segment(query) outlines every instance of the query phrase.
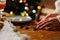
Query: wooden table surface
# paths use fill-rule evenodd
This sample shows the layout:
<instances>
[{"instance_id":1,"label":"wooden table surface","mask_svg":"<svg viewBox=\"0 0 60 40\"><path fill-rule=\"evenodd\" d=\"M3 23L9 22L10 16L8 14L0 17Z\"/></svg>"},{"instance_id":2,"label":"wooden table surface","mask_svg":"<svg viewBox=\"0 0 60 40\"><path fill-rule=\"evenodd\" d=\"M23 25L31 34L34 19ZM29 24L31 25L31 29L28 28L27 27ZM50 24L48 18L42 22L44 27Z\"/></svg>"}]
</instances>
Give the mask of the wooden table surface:
<instances>
[{"instance_id":1,"label":"wooden table surface","mask_svg":"<svg viewBox=\"0 0 60 40\"><path fill-rule=\"evenodd\" d=\"M18 26L16 27L18 31L20 31L22 33L29 35L31 38L31 40L60 40L60 31L49 31L43 30L33 31L33 27L37 25L34 24L33 26L33 23L29 25L28 24L23 27L27 27L27 25L30 27L27 31L26 28L22 28L21 30L20 26ZM7 15L9 15L8 13Z\"/></svg>"},{"instance_id":2,"label":"wooden table surface","mask_svg":"<svg viewBox=\"0 0 60 40\"><path fill-rule=\"evenodd\" d=\"M26 28L22 28L22 29L18 26L17 25L17 30L21 32L21 33L28 34L31 38L31 40L60 40L60 31L49 31L43 30L33 31L33 27L37 25L32 25L34 24L30 25L32 24L29 25L30 28L26 30ZM26 25L25 27L27 27Z\"/></svg>"}]
</instances>

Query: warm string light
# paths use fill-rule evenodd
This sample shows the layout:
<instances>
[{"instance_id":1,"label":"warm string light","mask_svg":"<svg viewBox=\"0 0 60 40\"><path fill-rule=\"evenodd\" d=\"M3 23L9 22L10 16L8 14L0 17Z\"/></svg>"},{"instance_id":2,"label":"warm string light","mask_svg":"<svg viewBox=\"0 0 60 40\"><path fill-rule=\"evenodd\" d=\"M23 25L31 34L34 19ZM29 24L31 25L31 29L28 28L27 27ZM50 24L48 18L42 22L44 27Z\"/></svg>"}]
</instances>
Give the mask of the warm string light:
<instances>
[{"instance_id":1,"label":"warm string light","mask_svg":"<svg viewBox=\"0 0 60 40\"><path fill-rule=\"evenodd\" d=\"M25 3L25 6L28 6L28 3Z\"/></svg>"},{"instance_id":2,"label":"warm string light","mask_svg":"<svg viewBox=\"0 0 60 40\"><path fill-rule=\"evenodd\" d=\"M22 3L26 3L26 0L21 0L18 2Z\"/></svg>"},{"instance_id":3,"label":"warm string light","mask_svg":"<svg viewBox=\"0 0 60 40\"><path fill-rule=\"evenodd\" d=\"M22 16L25 16L26 12L27 11L23 11Z\"/></svg>"},{"instance_id":4,"label":"warm string light","mask_svg":"<svg viewBox=\"0 0 60 40\"><path fill-rule=\"evenodd\" d=\"M28 16L28 14L25 10L21 15L22 16Z\"/></svg>"},{"instance_id":5,"label":"warm string light","mask_svg":"<svg viewBox=\"0 0 60 40\"><path fill-rule=\"evenodd\" d=\"M41 8L41 6L37 6L37 9L40 10Z\"/></svg>"},{"instance_id":6,"label":"warm string light","mask_svg":"<svg viewBox=\"0 0 60 40\"><path fill-rule=\"evenodd\" d=\"M13 11L10 11L10 15L13 15Z\"/></svg>"},{"instance_id":7,"label":"warm string light","mask_svg":"<svg viewBox=\"0 0 60 40\"><path fill-rule=\"evenodd\" d=\"M25 16L24 12L23 14L22 12L21 16Z\"/></svg>"},{"instance_id":8,"label":"warm string light","mask_svg":"<svg viewBox=\"0 0 60 40\"><path fill-rule=\"evenodd\" d=\"M34 9L33 8L35 7L32 5L31 4L30 8L28 8L28 3L26 3L26 0L21 0L18 2L23 3L24 1L25 5L24 9L27 10L22 12L20 12L21 16L28 16L28 13L26 11L28 11L30 10L28 9L33 9L31 12L34 13L38 12ZM37 9L40 10L41 8L41 6L37 6ZM13 12L13 11L11 11L10 13L12 16ZM15 0L11 0L13 1ZM37 14L36 15L37 17Z\"/></svg>"},{"instance_id":9,"label":"warm string light","mask_svg":"<svg viewBox=\"0 0 60 40\"><path fill-rule=\"evenodd\" d=\"M37 13L35 14L36 18L39 14Z\"/></svg>"},{"instance_id":10,"label":"warm string light","mask_svg":"<svg viewBox=\"0 0 60 40\"><path fill-rule=\"evenodd\" d=\"M28 14L25 10L24 12L25 16L28 16Z\"/></svg>"},{"instance_id":11,"label":"warm string light","mask_svg":"<svg viewBox=\"0 0 60 40\"><path fill-rule=\"evenodd\" d=\"M23 1L24 0L20 0L19 3L22 3Z\"/></svg>"},{"instance_id":12,"label":"warm string light","mask_svg":"<svg viewBox=\"0 0 60 40\"><path fill-rule=\"evenodd\" d=\"M26 14L28 12L25 11L22 13Z\"/></svg>"},{"instance_id":13,"label":"warm string light","mask_svg":"<svg viewBox=\"0 0 60 40\"><path fill-rule=\"evenodd\" d=\"M23 0L24 3L26 3L26 0Z\"/></svg>"}]
</instances>

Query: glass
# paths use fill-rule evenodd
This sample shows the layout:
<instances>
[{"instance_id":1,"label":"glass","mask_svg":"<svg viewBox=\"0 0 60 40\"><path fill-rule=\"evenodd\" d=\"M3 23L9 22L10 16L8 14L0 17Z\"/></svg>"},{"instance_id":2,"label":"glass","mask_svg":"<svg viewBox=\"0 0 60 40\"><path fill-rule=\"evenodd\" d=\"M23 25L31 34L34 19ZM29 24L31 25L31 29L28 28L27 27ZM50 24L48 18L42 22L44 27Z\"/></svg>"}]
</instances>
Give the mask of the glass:
<instances>
[{"instance_id":1,"label":"glass","mask_svg":"<svg viewBox=\"0 0 60 40\"><path fill-rule=\"evenodd\" d=\"M3 11L6 5L6 0L0 0L0 17L2 17L3 13L4 15Z\"/></svg>"}]
</instances>

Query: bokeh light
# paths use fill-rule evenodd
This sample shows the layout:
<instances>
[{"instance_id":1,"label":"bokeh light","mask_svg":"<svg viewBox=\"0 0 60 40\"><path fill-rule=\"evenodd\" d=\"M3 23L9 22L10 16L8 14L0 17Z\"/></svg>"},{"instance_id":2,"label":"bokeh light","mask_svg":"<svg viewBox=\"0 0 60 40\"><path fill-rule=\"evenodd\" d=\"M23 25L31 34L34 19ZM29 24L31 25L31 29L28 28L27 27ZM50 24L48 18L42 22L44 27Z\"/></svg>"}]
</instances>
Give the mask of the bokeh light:
<instances>
[{"instance_id":1,"label":"bokeh light","mask_svg":"<svg viewBox=\"0 0 60 40\"><path fill-rule=\"evenodd\" d=\"M10 15L13 15L13 11L10 11Z\"/></svg>"},{"instance_id":2,"label":"bokeh light","mask_svg":"<svg viewBox=\"0 0 60 40\"><path fill-rule=\"evenodd\" d=\"M28 3L25 3L25 6L28 6Z\"/></svg>"},{"instance_id":3,"label":"bokeh light","mask_svg":"<svg viewBox=\"0 0 60 40\"><path fill-rule=\"evenodd\" d=\"M37 18L38 14L38 13L36 13L35 15Z\"/></svg>"},{"instance_id":4,"label":"bokeh light","mask_svg":"<svg viewBox=\"0 0 60 40\"><path fill-rule=\"evenodd\" d=\"M28 11L28 7L24 7L24 9Z\"/></svg>"},{"instance_id":5,"label":"bokeh light","mask_svg":"<svg viewBox=\"0 0 60 40\"><path fill-rule=\"evenodd\" d=\"M32 10L33 13L36 13L36 10Z\"/></svg>"},{"instance_id":6,"label":"bokeh light","mask_svg":"<svg viewBox=\"0 0 60 40\"><path fill-rule=\"evenodd\" d=\"M27 12L25 11L24 10L21 16L26 16Z\"/></svg>"},{"instance_id":7,"label":"bokeh light","mask_svg":"<svg viewBox=\"0 0 60 40\"><path fill-rule=\"evenodd\" d=\"M21 3L24 1L22 0L18 1Z\"/></svg>"},{"instance_id":8,"label":"bokeh light","mask_svg":"<svg viewBox=\"0 0 60 40\"><path fill-rule=\"evenodd\" d=\"M22 12L25 14L28 12L24 11Z\"/></svg>"},{"instance_id":9,"label":"bokeh light","mask_svg":"<svg viewBox=\"0 0 60 40\"><path fill-rule=\"evenodd\" d=\"M37 10L38 8L40 11L41 7L42 6L37 6Z\"/></svg>"},{"instance_id":10,"label":"bokeh light","mask_svg":"<svg viewBox=\"0 0 60 40\"><path fill-rule=\"evenodd\" d=\"M27 12L26 15L27 16L29 16Z\"/></svg>"},{"instance_id":11,"label":"bokeh light","mask_svg":"<svg viewBox=\"0 0 60 40\"><path fill-rule=\"evenodd\" d=\"M24 3L26 3L26 0L23 0Z\"/></svg>"}]
</instances>

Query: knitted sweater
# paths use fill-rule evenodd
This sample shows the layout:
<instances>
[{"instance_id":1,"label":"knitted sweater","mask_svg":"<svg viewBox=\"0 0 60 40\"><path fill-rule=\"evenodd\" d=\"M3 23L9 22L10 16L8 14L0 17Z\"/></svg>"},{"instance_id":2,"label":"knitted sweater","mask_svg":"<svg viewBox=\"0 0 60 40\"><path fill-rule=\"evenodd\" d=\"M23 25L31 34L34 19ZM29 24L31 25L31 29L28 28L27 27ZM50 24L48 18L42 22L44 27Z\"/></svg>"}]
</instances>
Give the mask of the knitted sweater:
<instances>
[{"instance_id":1,"label":"knitted sweater","mask_svg":"<svg viewBox=\"0 0 60 40\"><path fill-rule=\"evenodd\" d=\"M58 0L55 2L55 6L56 8L54 12L55 13L59 14L57 17L57 18L60 23L60 0Z\"/></svg>"}]
</instances>

